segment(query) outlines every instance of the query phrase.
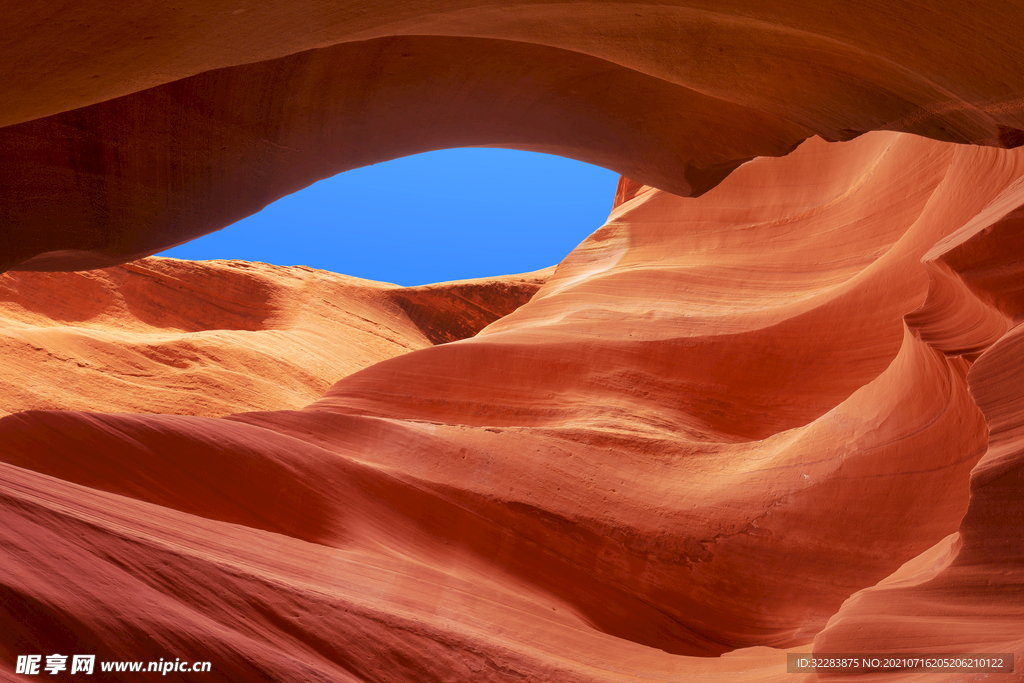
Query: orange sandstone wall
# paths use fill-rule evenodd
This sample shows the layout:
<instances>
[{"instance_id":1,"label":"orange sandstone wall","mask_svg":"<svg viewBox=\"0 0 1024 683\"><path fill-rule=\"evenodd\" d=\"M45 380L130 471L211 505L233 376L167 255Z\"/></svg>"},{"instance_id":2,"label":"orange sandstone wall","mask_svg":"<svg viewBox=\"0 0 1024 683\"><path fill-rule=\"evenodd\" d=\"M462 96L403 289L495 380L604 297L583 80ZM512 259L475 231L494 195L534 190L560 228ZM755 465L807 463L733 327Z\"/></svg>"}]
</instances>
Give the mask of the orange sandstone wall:
<instances>
[{"instance_id":1,"label":"orange sandstone wall","mask_svg":"<svg viewBox=\"0 0 1024 683\"><path fill-rule=\"evenodd\" d=\"M135 259L223 227L308 184L347 169L441 147L492 145L551 152L606 166L644 183L685 196L705 193L740 163L758 155L784 155L809 136L841 141L878 129L904 131L945 141L1012 147L1024 143L1024 48L1018 38L1024 10L1013 0L932 5L866 0L835 6L810 0L668 2L656 4L534 1L502 4L427 0L378 4L309 0L279 6L217 1L173 4L134 0L110 7L92 2L46 8L30 3L5 3L6 40L0 47L0 81L5 84L0 130L0 217L10 229L0 251L0 269L59 270L105 267Z\"/></svg>"},{"instance_id":2,"label":"orange sandstone wall","mask_svg":"<svg viewBox=\"0 0 1024 683\"><path fill-rule=\"evenodd\" d=\"M784 681L786 651L1023 651L1022 638L1021 280L1024 179L1024 8L1012 0L949 3L704 0L659 3L417 1L373 4L315 0L271 4L128 1L112 5L5 3L0 53L0 272L0 288L0 384L0 605L0 677L11 680L18 654L93 653L106 660L210 659L209 681ZM612 215L551 273L404 289L301 269L137 259L225 226L326 175L408 154L459 145L500 146L562 154L623 172ZM870 680L947 681L947 675L884 674Z\"/></svg>"},{"instance_id":3,"label":"orange sandstone wall","mask_svg":"<svg viewBox=\"0 0 1024 683\"><path fill-rule=\"evenodd\" d=\"M214 661L213 680L559 680L786 680L785 651L912 648L1019 649L1016 558L1020 497L1013 481L1018 348L1014 237L1024 199L1024 153L876 131L844 144L808 140L789 156L750 161L700 198L684 198L625 181L610 219L565 259L528 302L468 338L399 355L347 375L306 408L211 417L26 411L0 418L4 623L11 626L0 661L25 653L88 649L107 659L155 659L171 655ZM433 285L392 299L427 338L439 335ZM266 268L267 282L283 287L295 273ZM942 605L921 588L941 581Z\"/></svg>"},{"instance_id":4,"label":"orange sandstone wall","mask_svg":"<svg viewBox=\"0 0 1024 683\"><path fill-rule=\"evenodd\" d=\"M336 380L379 361L431 345L468 337L530 299L551 271L407 288L301 267L284 267L236 261L193 262L153 257L122 266L77 273L9 273L0 275L0 412L51 409L220 416L241 411L300 408L315 400Z\"/></svg>"}]
</instances>

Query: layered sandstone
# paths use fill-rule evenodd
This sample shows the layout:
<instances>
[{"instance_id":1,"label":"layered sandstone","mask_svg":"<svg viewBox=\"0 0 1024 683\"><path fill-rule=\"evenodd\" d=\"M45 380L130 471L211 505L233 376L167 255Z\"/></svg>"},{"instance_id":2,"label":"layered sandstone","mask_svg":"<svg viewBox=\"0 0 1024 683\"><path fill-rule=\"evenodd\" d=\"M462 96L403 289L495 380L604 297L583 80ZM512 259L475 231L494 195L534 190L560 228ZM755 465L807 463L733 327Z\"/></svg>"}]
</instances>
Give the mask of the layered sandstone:
<instances>
[{"instance_id":1,"label":"layered sandstone","mask_svg":"<svg viewBox=\"0 0 1024 683\"><path fill-rule=\"evenodd\" d=\"M1024 183L1016 182L993 200L976 218L927 253L925 263L937 272L953 273L965 301L957 307L964 315L947 317L959 321L958 340L971 326L962 323L985 316L990 323L974 326L975 335L1001 321L1009 330L984 344L967 377L970 393L985 417L989 430L988 449L971 473L969 506L956 531L882 581L851 596L815 640L816 651L853 651L1013 653L1017 663L1016 675L995 678L1020 680L1024 641L1024 445L1024 362L1024 327L1019 325L1024 308L1020 295L1021 232ZM914 676L877 676L877 680L949 681L949 674L933 673ZM849 676L820 676L821 680L857 680Z\"/></svg>"},{"instance_id":2,"label":"layered sandstone","mask_svg":"<svg viewBox=\"0 0 1024 683\"><path fill-rule=\"evenodd\" d=\"M11 679L18 654L96 654L100 660L211 660L207 681L947 681L948 674L787 675L785 652L1016 652L1018 673L983 680L1024 680L1024 442L1024 272L1024 41L1024 8L1012 0L957 3L671 0L661 3L423 0L398 3L128 1L111 5L6 3L0 61L0 313L0 643L0 678ZM314 181L353 168L431 149L488 145L556 153L623 172L612 215L552 272L407 288L299 268L141 258L225 226Z\"/></svg>"},{"instance_id":3,"label":"layered sandstone","mask_svg":"<svg viewBox=\"0 0 1024 683\"><path fill-rule=\"evenodd\" d=\"M860 0L835 7L812 0L691 0L652 4L516 0L497 5L473 0L375 3L306 0L279 5L219 0L168 5L150 0L129 0L113 10L99 2L46 7L12 2L4 10L8 39L0 45L0 79L5 85L0 124L0 221L11 230L0 252L0 269L57 270L105 267L144 256L223 227L304 186L347 169L436 148L493 145L554 153L606 166L638 181L683 195L700 195L755 155L784 155L809 136L845 141L872 129L904 131L945 141L1012 147L1024 143L1024 44L1018 39L1024 11L1015 0L929 5Z\"/></svg>"},{"instance_id":4,"label":"layered sandstone","mask_svg":"<svg viewBox=\"0 0 1024 683\"><path fill-rule=\"evenodd\" d=\"M12 635L0 645L4 662L20 653L88 650L108 659L209 658L215 680L454 680L467 681L786 680L784 651L914 648L1019 649L1019 519L1017 386L1021 353L1015 236L1024 199L1024 151L955 145L897 133L875 132L841 144L810 139L788 156L749 161L700 198L683 198L624 179L609 220L566 258L529 301L467 338L437 345L454 325L437 312L444 285L405 289L358 284L390 295L389 324L419 331L422 347L349 373L305 408L211 417L28 410L0 419L5 613ZM229 263L216 268L255 269L283 290L310 274ZM468 289L479 305L489 290Z\"/></svg>"},{"instance_id":5,"label":"layered sandstone","mask_svg":"<svg viewBox=\"0 0 1024 683\"><path fill-rule=\"evenodd\" d=\"M122 266L77 273L9 273L0 275L0 413L39 409L163 413L216 416L245 411L301 408L314 400L340 378L397 355L470 336L527 301L544 281L550 271L409 288L300 267L291 268L236 261L192 262L153 257Z\"/></svg>"}]
</instances>

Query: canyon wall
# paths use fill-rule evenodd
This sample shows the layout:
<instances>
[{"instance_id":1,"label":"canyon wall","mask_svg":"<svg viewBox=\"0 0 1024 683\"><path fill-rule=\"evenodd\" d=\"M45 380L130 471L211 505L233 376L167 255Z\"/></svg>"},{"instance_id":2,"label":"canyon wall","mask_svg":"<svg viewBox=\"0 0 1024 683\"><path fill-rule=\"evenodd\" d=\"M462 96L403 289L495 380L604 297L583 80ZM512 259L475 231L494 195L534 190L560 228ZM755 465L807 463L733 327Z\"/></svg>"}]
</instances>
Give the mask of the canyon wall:
<instances>
[{"instance_id":1,"label":"canyon wall","mask_svg":"<svg viewBox=\"0 0 1024 683\"><path fill-rule=\"evenodd\" d=\"M173 311L151 290L131 295L131 278L147 269L198 287L204 278L246 277L237 290L209 286L226 300L221 321L273 320L280 345L266 350L311 374L327 366L341 378L307 406L212 417L31 410L0 418L5 504L6 622L14 628L5 654L90 648L110 659L155 659L168 655L215 661L214 677L329 680L625 680L633 674L670 681L698 674L720 680L783 680L786 651L928 648L992 651L1020 650L1016 575L999 571L1000 594L976 585L1017 556L1015 475L1016 231L1024 194L1024 151L952 144L878 131L841 144L810 139L786 157L751 160L700 198L684 198L624 180L610 218L553 271L534 277L530 298L469 337L437 345L443 306L423 293L454 287L398 288L312 271L233 263L201 265L158 258L88 276L119 293L103 307L107 327L141 325L152 311ZM392 331L393 341L420 347L351 372L333 347L343 339L372 353L380 338L364 331L369 322ZM918 570L953 584L946 608L920 597ZM164 316L192 345L202 338L199 306L180 319ZM329 304L338 315L314 337L292 337ZM238 339L220 336L221 367L245 361ZM182 413L200 392L169 394ZM929 617L909 629L899 620L916 608ZM7 278L82 278L88 275L20 273ZM83 306L50 302L54 318ZM294 350L323 347L314 361ZM261 391L267 403L288 398Z\"/></svg>"},{"instance_id":2,"label":"canyon wall","mask_svg":"<svg viewBox=\"0 0 1024 683\"><path fill-rule=\"evenodd\" d=\"M277 7L222 0L173 4L131 0L113 10L95 2L52 7L8 3L5 12L8 39L0 45L0 79L6 86L0 119L0 223L11 228L0 246L0 269L63 270L106 267L146 256L228 225L289 193L342 171L414 153L447 147L492 145L559 154L610 168L637 181L682 195L700 195L753 156L784 155L809 136L845 141L871 130L903 131L944 141L1011 147L1024 144L1024 44L1018 39L1024 8L1012 0L923 7L913 3L860 0L835 7L810 0L661 2L657 3L517 1L496 5L475 0L366 3L308 0Z\"/></svg>"},{"instance_id":3,"label":"canyon wall","mask_svg":"<svg viewBox=\"0 0 1024 683\"><path fill-rule=\"evenodd\" d=\"M946 681L950 673L787 674L786 654L796 652L1015 652L1016 674L955 674L961 680L1024 680L1022 368L1024 165L1024 9L1010 1L934 7L908 3L503 3L291 3L286 7L218 2L163 5L133 0L117 7L10 5L0 55L5 87L0 136L0 378L0 678L15 680L19 655L94 654L102 661L210 660L206 681ZM551 271L408 288L300 268L142 258L239 220L279 197L340 171L420 151L466 144L552 152L623 172L610 217Z\"/></svg>"}]
</instances>

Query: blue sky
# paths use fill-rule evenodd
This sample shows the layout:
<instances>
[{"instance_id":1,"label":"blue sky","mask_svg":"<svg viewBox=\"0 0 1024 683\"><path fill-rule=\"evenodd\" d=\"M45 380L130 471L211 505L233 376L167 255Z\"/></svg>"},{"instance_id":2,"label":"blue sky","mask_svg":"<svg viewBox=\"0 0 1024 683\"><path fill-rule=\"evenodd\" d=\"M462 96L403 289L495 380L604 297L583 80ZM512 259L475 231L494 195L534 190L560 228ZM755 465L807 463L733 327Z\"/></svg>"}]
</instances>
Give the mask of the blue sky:
<instances>
[{"instance_id":1,"label":"blue sky","mask_svg":"<svg viewBox=\"0 0 1024 683\"><path fill-rule=\"evenodd\" d=\"M220 231L160 254L185 259L240 259L286 265L305 265L359 277L408 285L532 271L558 263L580 241L603 224L611 208L618 176L611 171L555 156L502 149L477 148L435 151L356 169L322 181L270 205L262 211Z\"/></svg>"}]
</instances>

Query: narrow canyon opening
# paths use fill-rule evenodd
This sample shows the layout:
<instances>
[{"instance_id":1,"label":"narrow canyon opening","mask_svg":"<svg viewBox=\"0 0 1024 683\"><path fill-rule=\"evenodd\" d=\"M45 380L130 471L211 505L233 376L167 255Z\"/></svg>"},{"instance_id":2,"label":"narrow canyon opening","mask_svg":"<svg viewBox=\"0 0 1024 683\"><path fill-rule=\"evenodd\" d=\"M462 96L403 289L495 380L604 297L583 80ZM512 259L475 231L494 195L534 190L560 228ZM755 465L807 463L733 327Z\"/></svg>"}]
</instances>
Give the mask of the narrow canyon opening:
<instances>
[{"instance_id":1,"label":"narrow canyon opening","mask_svg":"<svg viewBox=\"0 0 1024 683\"><path fill-rule=\"evenodd\" d=\"M408 286L529 272L555 265L592 232L602 225L612 205L619 174L590 164L548 154L496 148L458 148L422 153L352 170L330 177L274 202L261 211L219 231L163 252L159 255L189 260L236 259L286 266L301 265L357 277Z\"/></svg>"}]
</instances>

